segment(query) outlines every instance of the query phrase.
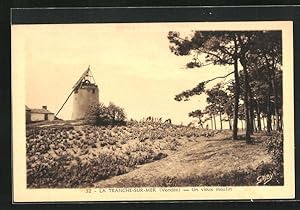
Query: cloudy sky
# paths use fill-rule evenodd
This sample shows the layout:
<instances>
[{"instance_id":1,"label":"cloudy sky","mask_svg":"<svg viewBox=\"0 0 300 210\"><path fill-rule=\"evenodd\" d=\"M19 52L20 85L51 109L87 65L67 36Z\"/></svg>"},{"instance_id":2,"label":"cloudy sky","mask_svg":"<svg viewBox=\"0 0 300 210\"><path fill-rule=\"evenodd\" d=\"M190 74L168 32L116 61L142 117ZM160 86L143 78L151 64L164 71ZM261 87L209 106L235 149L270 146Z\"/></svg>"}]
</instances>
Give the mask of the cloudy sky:
<instances>
[{"instance_id":1,"label":"cloudy sky","mask_svg":"<svg viewBox=\"0 0 300 210\"><path fill-rule=\"evenodd\" d=\"M89 65L100 90L99 97L100 101L107 105L110 101L124 108L129 118L138 119L149 116L171 118L173 122L178 124L182 123L186 124L192 120L187 113L196 109L204 109L206 104L205 96L196 96L187 102L178 102L174 100L174 96L184 90L192 88L202 81L217 76L224 75L232 71L232 67L207 66L200 69L189 70L185 69L185 64L192 58L185 56L176 56L170 52L167 35L170 30L180 31L184 36L191 34L191 30L208 30L214 27L212 23L146 23L140 24L86 24L30 25L13 27L13 41L18 39L18 45L12 49L17 52L15 60L20 59L24 60L25 84L25 104L33 108L37 108L47 104L49 110L56 113L70 92L74 84ZM72 112L72 96L58 116L64 119L70 119ZM215 25L215 27L222 27L222 25Z\"/></svg>"}]
</instances>

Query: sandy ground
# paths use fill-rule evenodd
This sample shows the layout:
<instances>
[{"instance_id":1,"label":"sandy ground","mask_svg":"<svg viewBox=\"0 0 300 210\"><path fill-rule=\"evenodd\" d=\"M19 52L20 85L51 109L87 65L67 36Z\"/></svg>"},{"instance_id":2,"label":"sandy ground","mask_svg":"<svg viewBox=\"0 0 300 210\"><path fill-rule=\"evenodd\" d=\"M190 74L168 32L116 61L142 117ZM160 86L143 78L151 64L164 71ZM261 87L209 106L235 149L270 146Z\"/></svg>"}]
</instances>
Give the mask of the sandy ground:
<instances>
[{"instance_id":1,"label":"sandy ground","mask_svg":"<svg viewBox=\"0 0 300 210\"><path fill-rule=\"evenodd\" d=\"M168 157L161 160L139 166L138 168L128 173L94 183L94 187L126 187L126 185L141 180L147 186L153 186L156 178L167 176L181 178L197 175L199 176L212 174L225 173L238 168L243 169L249 167L255 169L262 161L266 163L270 162L271 159L261 142L255 142L254 144L248 145L243 141L232 141L230 138L230 132L227 133L219 134L214 137L209 138L201 137L195 142L189 142L185 144L176 151L168 151Z\"/></svg>"}]
</instances>

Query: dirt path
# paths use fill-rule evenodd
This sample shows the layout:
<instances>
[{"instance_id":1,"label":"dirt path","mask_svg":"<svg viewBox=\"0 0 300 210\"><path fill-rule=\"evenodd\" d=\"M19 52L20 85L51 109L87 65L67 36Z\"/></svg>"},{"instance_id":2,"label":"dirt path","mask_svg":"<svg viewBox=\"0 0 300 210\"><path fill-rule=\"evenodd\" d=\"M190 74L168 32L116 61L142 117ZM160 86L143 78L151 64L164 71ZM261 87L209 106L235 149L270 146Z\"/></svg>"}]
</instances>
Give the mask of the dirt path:
<instances>
[{"instance_id":1,"label":"dirt path","mask_svg":"<svg viewBox=\"0 0 300 210\"><path fill-rule=\"evenodd\" d=\"M235 141L229 140L231 136L218 136L209 139L205 138L201 138L196 142L190 142L178 149L178 151L173 151L169 153L168 157L158 161L143 165L136 169L128 173L105 180L100 181L94 184L95 187L121 187L132 186L135 182L139 183L141 182L148 186L153 186L156 178L170 176L171 177L183 178L188 176L214 174L228 172L232 170L240 168L243 169L248 167L255 168L263 161L266 163L271 160L265 148L262 144L257 142L252 145L248 145L243 141Z\"/></svg>"}]
</instances>

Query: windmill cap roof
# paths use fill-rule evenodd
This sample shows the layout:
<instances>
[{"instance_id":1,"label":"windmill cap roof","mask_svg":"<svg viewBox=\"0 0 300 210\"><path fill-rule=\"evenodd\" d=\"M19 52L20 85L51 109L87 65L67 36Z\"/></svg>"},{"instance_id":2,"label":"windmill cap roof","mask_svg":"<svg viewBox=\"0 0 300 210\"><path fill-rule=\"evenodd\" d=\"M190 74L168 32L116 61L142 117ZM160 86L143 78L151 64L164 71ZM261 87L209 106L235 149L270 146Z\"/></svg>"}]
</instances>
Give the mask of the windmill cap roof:
<instances>
[{"instance_id":1,"label":"windmill cap roof","mask_svg":"<svg viewBox=\"0 0 300 210\"><path fill-rule=\"evenodd\" d=\"M84 72L78 80L73 87L73 89L75 89L79 87L87 80L92 84L95 84L96 83L94 78L90 69L90 67L87 67L89 68L85 71Z\"/></svg>"}]
</instances>

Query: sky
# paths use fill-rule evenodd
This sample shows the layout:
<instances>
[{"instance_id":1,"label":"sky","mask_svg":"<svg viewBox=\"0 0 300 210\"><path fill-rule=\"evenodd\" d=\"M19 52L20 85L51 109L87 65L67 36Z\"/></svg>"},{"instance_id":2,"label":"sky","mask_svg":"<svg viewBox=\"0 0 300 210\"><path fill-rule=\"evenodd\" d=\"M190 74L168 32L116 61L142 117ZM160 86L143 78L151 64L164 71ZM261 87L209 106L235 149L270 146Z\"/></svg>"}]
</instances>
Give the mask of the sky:
<instances>
[{"instance_id":1,"label":"sky","mask_svg":"<svg viewBox=\"0 0 300 210\"><path fill-rule=\"evenodd\" d=\"M170 30L178 31L184 36L190 35L192 31L201 28L202 24L190 23L170 23L166 24L156 23L127 24L84 24L20 25L13 28L14 36L23 41L18 45L19 59L24 60L25 84L25 104L32 108L39 108L46 104L49 110L56 113L59 109L71 91L75 83L89 65L99 88L99 100L107 106L110 101L124 108L128 119L132 118L138 120L151 116L166 119L170 118L174 124L189 124L193 119L187 116L189 112L198 109L204 109L206 105L206 95L192 97L190 101L184 102L178 102L173 99L175 95L185 90L195 87L200 82L218 76L224 75L232 71L232 66L222 67L212 65L197 69L186 69L184 65L192 59L188 56L177 56L170 52L167 35ZM73 98L71 97L58 116L66 120L71 119Z\"/></svg>"}]
</instances>

